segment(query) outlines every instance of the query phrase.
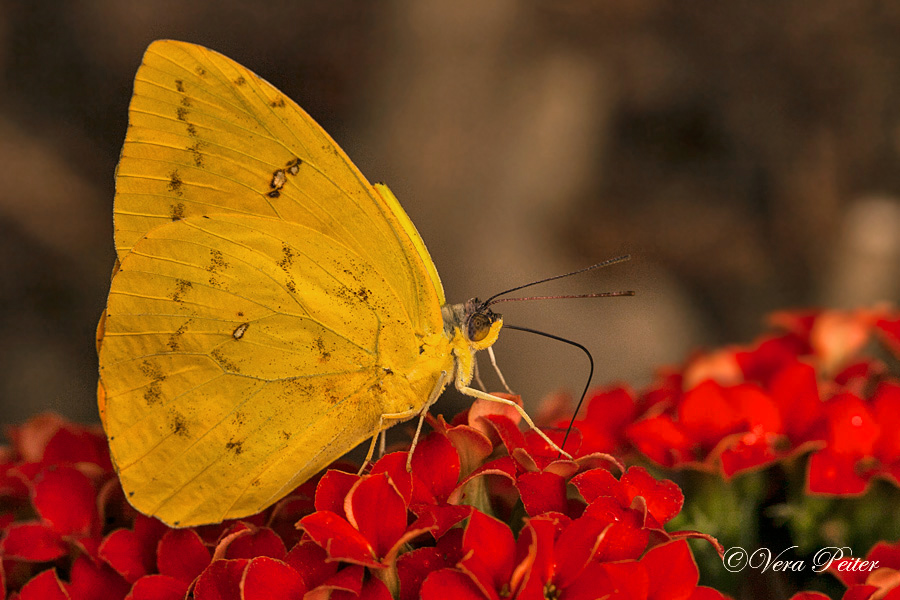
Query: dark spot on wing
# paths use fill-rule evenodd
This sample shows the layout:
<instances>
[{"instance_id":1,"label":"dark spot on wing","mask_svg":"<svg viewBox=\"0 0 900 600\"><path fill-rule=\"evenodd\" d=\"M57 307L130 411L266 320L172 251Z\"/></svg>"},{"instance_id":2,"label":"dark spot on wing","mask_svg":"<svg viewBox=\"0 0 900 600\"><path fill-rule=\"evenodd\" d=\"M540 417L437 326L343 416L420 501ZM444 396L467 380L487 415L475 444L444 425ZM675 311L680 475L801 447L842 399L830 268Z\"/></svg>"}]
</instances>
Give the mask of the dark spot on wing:
<instances>
[{"instance_id":1,"label":"dark spot on wing","mask_svg":"<svg viewBox=\"0 0 900 600\"><path fill-rule=\"evenodd\" d=\"M284 431L281 431L281 435L284 439L286 441L291 439L292 435L290 432L286 431L282 430Z\"/></svg>"},{"instance_id":2,"label":"dark spot on wing","mask_svg":"<svg viewBox=\"0 0 900 600\"><path fill-rule=\"evenodd\" d=\"M174 193L179 196L183 196L182 185L183 187L183 182L177 169L172 171L169 175L169 180L167 184L167 190Z\"/></svg>"},{"instance_id":3,"label":"dark spot on wing","mask_svg":"<svg viewBox=\"0 0 900 600\"><path fill-rule=\"evenodd\" d=\"M195 70L196 74L201 77L205 77L206 73L206 70L201 66L197 66Z\"/></svg>"},{"instance_id":4,"label":"dark spot on wing","mask_svg":"<svg viewBox=\"0 0 900 600\"><path fill-rule=\"evenodd\" d=\"M169 422L170 428L173 434L183 437L188 437L190 434L186 419L182 413L173 410L169 415Z\"/></svg>"},{"instance_id":5,"label":"dark spot on wing","mask_svg":"<svg viewBox=\"0 0 900 600\"><path fill-rule=\"evenodd\" d=\"M360 287L360 289L355 292L356 297L360 299L364 304L368 301L370 293L368 289L364 287Z\"/></svg>"},{"instance_id":6,"label":"dark spot on wing","mask_svg":"<svg viewBox=\"0 0 900 600\"><path fill-rule=\"evenodd\" d=\"M183 81L179 79L178 79L173 83L175 83L175 87L177 91L182 93L185 91L183 83Z\"/></svg>"},{"instance_id":7,"label":"dark spot on wing","mask_svg":"<svg viewBox=\"0 0 900 600\"><path fill-rule=\"evenodd\" d=\"M161 390L160 381L154 380L156 381L151 381L144 392L143 397L148 407L160 401L161 397Z\"/></svg>"},{"instance_id":8,"label":"dark spot on wing","mask_svg":"<svg viewBox=\"0 0 900 600\"><path fill-rule=\"evenodd\" d=\"M285 106L285 102L283 98L284 97L278 97L278 98L270 102L270 106L274 108L282 108Z\"/></svg>"},{"instance_id":9,"label":"dark spot on wing","mask_svg":"<svg viewBox=\"0 0 900 600\"><path fill-rule=\"evenodd\" d=\"M170 216L172 221L182 220L184 217L185 204L179 202L170 206Z\"/></svg>"},{"instance_id":10,"label":"dark spot on wing","mask_svg":"<svg viewBox=\"0 0 900 600\"><path fill-rule=\"evenodd\" d=\"M204 156L201 151L201 142L197 142L186 149L192 154L194 165L199 168L203 168L204 164Z\"/></svg>"},{"instance_id":11,"label":"dark spot on wing","mask_svg":"<svg viewBox=\"0 0 900 600\"><path fill-rule=\"evenodd\" d=\"M299 172L299 168L303 161L299 158L295 158L286 164L287 173L295 176Z\"/></svg>"},{"instance_id":12,"label":"dark spot on wing","mask_svg":"<svg viewBox=\"0 0 900 600\"><path fill-rule=\"evenodd\" d=\"M210 263L204 268L209 274L208 282L212 286L218 288L222 286L222 283L217 276L228 267L228 263L226 261L222 252L215 249L210 249Z\"/></svg>"},{"instance_id":13,"label":"dark spot on wing","mask_svg":"<svg viewBox=\"0 0 900 600\"><path fill-rule=\"evenodd\" d=\"M238 311L237 314L237 316L242 317L244 316L244 312L242 311Z\"/></svg>"},{"instance_id":14,"label":"dark spot on wing","mask_svg":"<svg viewBox=\"0 0 900 600\"><path fill-rule=\"evenodd\" d=\"M171 352L177 352L180 348L180 337L182 337L187 328L189 321L183 324L175 331L171 333L167 342L167 346Z\"/></svg>"},{"instance_id":15,"label":"dark spot on wing","mask_svg":"<svg viewBox=\"0 0 900 600\"><path fill-rule=\"evenodd\" d=\"M227 443L225 447L229 451L236 455L240 455L243 451L242 446L243 442L237 441L232 440Z\"/></svg>"},{"instance_id":16,"label":"dark spot on wing","mask_svg":"<svg viewBox=\"0 0 900 600\"><path fill-rule=\"evenodd\" d=\"M178 107L176 110L176 118L181 121L185 121L190 111L183 107Z\"/></svg>"},{"instance_id":17,"label":"dark spot on wing","mask_svg":"<svg viewBox=\"0 0 900 600\"><path fill-rule=\"evenodd\" d=\"M314 340L314 348L318 351L319 355L319 362L322 363L327 362L331 356L331 352L326 350L326 346L324 340L320 335Z\"/></svg>"},{"instance_id":18,"label":"dark spot on wing","mask_svg":"<svg viewBox=\"0 0 900 600\"><path fill-rule=\"evenodd\" d=\"M237 364L231 361L223 355L220 349L216 349L210 352L210 356L216 361L223 370L233 373L240 373L240 370Z\"/></svg>"},{"instance_id":19,"label":"dark spot on wing","mask_svg":"<svg viewBox=\"0 0 900 600\"><path fill-rule=\"evenodd\" d=\"M192 286L192 282L186 280L180 279L176 279L175 284L176 288L174 292L169 296L172 301L177 302L182 302L183 296Z\"/></svg>"},{"instance_id":20,"label":"dark spot on wing","mask_svg":"<svg viewBox=\"0 0 900 600\"><path fill-rule=\"evenodd\" d=\"M424 345L420 345L418 350L420 355L424 353L425 352L424 347Z\"/></svg>"},{"instance_id":21,"label":"dark spot on wing","mask_svg":"<svg viewBox=\"0 0 900 600\"><path fill-rule=\"evenodd\" d=\"M279 190L273 190L269 192L266 195L271 198L277 198L281 195Z\"/></svg>"},{"instance_id":22,"label":"dark spot on wing","mask_svg":"<svg viewBox=\"0 0 900 600\"><path fill-rule=\"evenodd\" d=\"M139 367L140 373L150 380L143 394L143 398L148 406L152 405L160 401L162 396L161 391L161 384L166 378L161 369L158 365L154 364L147 360L145 360L140 363Z\"/></svg>"},{"instance_id":23,"label":"dark spot on wing","mask_svg":"<svg viewBox=\"0 0 900 600\"><path fill-rule=\"evenodd\" d=\"M246 80L243 76L239 76L232 82L237 86L242 86L246 84Z\"/></svg>"},{"instance_id":24,"label":"dark spot on wing","mask_svg":"<svg viewBox=\"0 0 900 600\"><path fill-rule=\"evenodd\" d=\"M392 369L391 369L387 367L382 367L383 371L388 375L392 375L393 373Z\"/></svg>"},{"instance_id":25,"label":"dark spot on wing","mask_svg":"<svg viewBox=\"0 0 900 600\"><path fill-rule=\"evenodd\" d=\"M246 415L242 412L239 411L234 413L232 417L232 421L234 425L239 426L243 426L246 421Z\"/></svg>"},{"instance_id":26,"label":"dark spot on wing","mask_svg":"<svg viewBox=\"0 0 900 600\"><path fill-rule=\"evenodd\" d=\"M296 292L296 286L293 280L294 279L290 279L286 282L285 286L290 292L295 294Z\"/></svg>"},{"instance_id":27,"label":"dark spot on wing","mask_svg":"<svg viewBox=\"0 0 900 600\"><path fill-rule=\"evenodd\" d=\"M276 190L280 190L285 185L287 178L285 171L281 169L277 169L277 170L273 172L272 178L269 185L272 189Z\"/></svg>"},{"instance_id":28,"label":"dark spot on wing","mask_svg":"<svg viewBox=\"0 0 900 600\"><path fill-rule=\"evenodd\" d=\"M181 105L187 108L192 107L192 103L190 98L187 96L183 96L181 100Z\"/></svg>"},{"instance_id":29,"label":"dark spot on wing","mask_svg":"<svg viewBox=\"0 0 900 600\"><path fill-rule=\"evenodd\" d=\"M232 336L235 340L239 340L243 337L249 326L249 323L242 323L233 331Z\"/></svg>"},{"instance_id":30,"label":"dark spot on wing","mask_svg":"<svg viewBox=\"0 0 900 600\"><path fill-rule=\"evenodd\" d=\"M192 137L196 137L197 136L197 132L195 126L192 124L188 124L187 129L188 135Z\"/></svg>"},{"instance_id":31,"label":"dark spot on wing","mask_svg":"<svg viewBox=\"0 0 900 600\"><path fill-rule=\"evenodd\" d=\"M276 263L280 267L287 272L292 265L294 257L293 249L286 243L282 242L282 259Z\"/></svg>"}]
</instances>

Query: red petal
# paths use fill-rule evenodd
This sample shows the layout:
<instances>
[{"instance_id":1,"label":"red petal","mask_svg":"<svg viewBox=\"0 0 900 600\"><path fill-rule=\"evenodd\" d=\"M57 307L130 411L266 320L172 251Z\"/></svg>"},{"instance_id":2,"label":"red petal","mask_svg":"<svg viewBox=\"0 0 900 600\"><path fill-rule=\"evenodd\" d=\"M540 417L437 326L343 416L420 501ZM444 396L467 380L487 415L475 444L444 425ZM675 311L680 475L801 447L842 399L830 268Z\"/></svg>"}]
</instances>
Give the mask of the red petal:
<instances>
[{"instance_id":1,"label":"red petal","mask_svg":"<svg viewBox=\"0 0 900 600\"><path fill-rule=\"evenodd\" d=\"M386 455L377 461L373 466L370 472L372 475L383 472L389 475L394 485L403 498L406 504L411 503L413 496L413 474L407 471L406 467L408 456L408 452L395 452Z\"/></svg>"},{"instance_id":2,"label":"red petal","mask_svg":"<svg viewBox=\"0 0 900 600\"><path fill-rule=\"evenodd\" d=\"M729 478L741 472L774 462L778 457L774 448L780 439L772 434L752 432L741 435L736 433L734 441L728 442L730 446L723 449L719 455L722 471L725 477Z\"/></svg>"},{"instance_id":3,"label":"red petal","mask_svg":"<svg viewBox=\"0 0 900 600\"><path fill-rule=\"evenodd\" d=\"M507 449L508 453L512 455L514 449L519 448L524 448L527 446L524 434L518 429L518 420L514 421L505 415L490 414L481 417L500 438Z\"/></svg>"},{"instance_id":4,"label":"red petal","mask_svg":"<svg viewBox=\"0 0 900 600\"><path fill-rule=\"evenodd\" d=\"M809 493L845 495L859 495L865 492L869 482L868 478L860 476L856 470L856 457L833 454L828 449L811 454L808 465L807 486Z\"/></svg>"},{"instance_id":5,"label":"red petal","mask_svg":"<svg viewBox=\"0 0 900 600\"><path fill-rule=\"evenodd\" d=\"M0 542L0 551L5 559L12 559L33 562L46 562L61 557L67 553L68 547L59 535L46 524L25 522L11 525L6 531L6 535Z\"/></svg>"},{"instance_id":6,"label":"red petal","mask_svg":"<svg viewBox=\"0 0 900 600\"><path fill-rule=\"evenodd\" d=\"M317 511L329 511L344 517L344 502L347 494L360 477L356 475L335 470L329 470L322 476L316 489L315 500L315 507Z\"/></svg>"},{"instance_id":7,"label":"red petal","mask_svg":"<svg viewBox=\"0 0 900 600\"><path fill-rule=\"evenodd\" d=\"M183 600L188 592L189 584L183 581L164 575L156 575L144 576L135 582L125 600Z\"/></svg>"},{"instance_id":8,"label":"red petal","mask_svg":"<svg viewBox=\"0 0 900 600\"><path fill-rule=\"evenodd\" d=\"M817 592L801 592L792 596L789 600L830 600L830 597L824 594ZM845 594L844 599L848 598Z\"/></svg>"},{"instance_id":9,"label":"red petal","mask_svg":"<svg viewBox=\"0 0 900 600\"><path fill-rule=\"evenodd\" d=\"M365 477L356 484L348 495L344 505L348 520L370 543L376 556L380 559L386 557L396 541L402 536L407 527L407 509L404 499L394 486L387 474L378 474Z\"/></svg>"},{"instance_id":10,"label":"red petal","mask_svg":"<svg viewBox=\"0 0 900 600\"><path fill-rule=\"evenodd\" d=\"M451 565L447 564L441 552L436 547L424 547L409 552L400 556L397 561L397 571L400 587L400 593L399 600L415 600L419 597L422 584L424 580L429 574Z\"/></svg>"},{"instance_id":11,"label":"red petal","mask_svg":"<svg viewBox=\"0 0 900 600\"><path fill-rule=\"evenodd\" d=\"M627 427L626 436L637 449L651 460L665 467L670 467L693 459L693 441L669 415L661 415L636 421Z\"/></svg>"},{"instance_id":12,"label":"red petal","mask_svg":"<svg viewBox=\"0 0 900 600\"><path fill-rule=\"evenodd\" d=\"M640 560L641 564L645 566L647 572L651 574L648 600L685 600L689 599L697 585L699 578L699 572L687 542L682 539L651 548Z\"/></svg>"},{"instance_id":13,"label":"red petal","mask_svg":"<svg viewBox=\"0 0 900 600\"><path fill-rule=\"evenodd\" d=\"M857 586L854 586L847 590L840 600L872 600L874 593L880 591L878 586L866 585L861 585ZM893 591L880 600L896 600ZM813 599L816 600L824 600L822 599ZM791 600L795 600L793 597Z\"/></svg>"},{"instance_id":14,"label":"red petal","mask_svg":"<svg viewBox=\"0 0 900 600\"><path fill-rule=\"evenodd\" d=\"M157 563L160 574L167 575L184 582L191 583L210 563L212 554L195 531L189 529L169 530L159 542L157 549Z\"/></svg>"},{"instance_id":15,"label":"red petal","mask_svg":"<svg viewBox=\"0 0 900 600\"><path fill-rule=\"evenodd\" d=\"M547 471L541 472L524 473L518 477L516 484L528 516L535 516L549 511L560 512L565 512L567 507L566 484L566 479L559 475Z\"/></svg>"},{"instance_id":16,"label":"red petal","mask_svg":"<svg viewBox=\"0 0 900 600\"><path fill-rule=\"evenodd\" d=\"M259 557L251 560L245 568L241 585L242 591L242 600L267 600L272 598L301 600L307 589L300 574L282 561L267 557Z\"/></svg>"},{"instance_id":17,"label":"red petal","mask_svg":"<svg viewBox=\"0 0 900 600\"><path fill-rule=\"evenodd\" d=\"M900 358L900 319L882 319L877 321L875 325L885 343L892 351L896 357Z\"/></svg>"},{"instance_id":18,"label":"red petal","mask_svg":"<svg viewBox=\"0 0 900 600\"><path fill-rule=\"evenodd\" d=\"M628 496L628 503L638 495L645 499L648 510L658 523L664 524L677 515L680 511L684 502L684 496L678 485L669 480L658 480L642 467L630 467L621 478L621 483Z\"/></svg>"},{"instance_id":19,"label":"red petal","mask_svg":"<svg viewBox=\"0 0 900 600\"><path fill-rule=\"evenodd\" d=\"M606 496L614 498L621 506L626 506L630 503L630 499L621 482L611 473L604 469L597 468L585 471L572 478L571 482L576 488L588 504L600 497Z\"/></svg>"},{"instance_id":20,"label":"red petal","mask_svg":"<svg viewBox=\"0 0 900 600\"><path fill-rule=\"evenodd\" d=\"M729 600L729 598L717 590L703 586L698 586L690 597L690 600Z\"/></svg>"},{"instance_id":21,"label":"red petal","mask_svg":"<svg viewBox=\"0 0 900 600\"><path fill-rule=\"evenodd\" d=\"M67 587L69 593L73 599L82 600L110 600L123 599L129 591L131 585L107 565L95 563L85 556L80 556L74 561L70 577L71 582Z\"/></svg>"},{"instance_id":22,"label":"red petal","mask_svg":"<svg viewBox=\"0 0 900 600\"><path fill-rule=\"evenodd\" d=\"M120 529L111 533L104 539L99 548L99 556L127 581L132 583L155 570L155 552L142 547L138 538L132 530Z\"/></svg>"},{"instance_id":23,"label":"red petal","mask_svg":"<svg viewBox=\"0 0 900 600\"><path fill-rule=\"evenodd\" d=\"M460 474L460 460L455 448L447 437L437 432L433 432L420 441L413 454L412 463L412 471L418 481L424 483L429 496L440 501L445 501L458 483ZM418 493L416 497L421 498Z\"/></svg>"},{"instance_id":24,"label":"red petal","mask_svg":"<svg viewBox=\"0 0 900 600\"><path fill-rule=\"evenodd\" d=\"M462 539L463 551L470 552L459 565L487 590L499 590L510 581L516 548L512 532L506 524L475 509L471 516Z\"/></svg>"},{"instance_id":25,"label":"red petal","mask_svg":"<svg viewBox=\"0 0 900 600\"><path fill-rule=\"evenodd\" d=\"M233 560L215 560L207 567L199 577L194 588L194 600L242 600L240 587L245 568L250 561L246 559L237 559Z\"/></svg>"},{"instance_id":26,"label":"red petal","mask_svg":"<svg viewBox=\"0 0 900 600\"><path fill-rule=\"evenodd\" d=\"M325 549L328 554L329 558L368 566L377 567L382 566L374 557L374 551L368 539L355 529L346 521L337 515L329 511L318 511L305 517L298 523L298 527L304 529L310 536L314 540Z\"/></svg>"},{"instance_id":27,"label":"red petal","mask_svg":"<svg viewBox=\"0 0 900 600\"><path fill-rule=\"evenodd\" d=\"M73 467L67 466L54 466L43 469L35 479L32 494L32 501L36 510L41 516L52 524L56 531L63 535L88 535L97 519L96 493L92 482L88 477Z\"/></svg>"},{"instance_id":28,"label":"red petal","mask_svg":"<svg viewBox=\"0 0 900 600\"><path fill-rule=\"evenodd\" d=\"M723 386L713 381L707 380L687 392L677 409L678 421L689 436L700 443L707 450L711 449L718 441L723 436L738 430L741 424L741 419L735 407L728 397Z\"/></svg>"},{"instance_id":29,"label":"red petal","mask_svg":"<svg viewBox=\"0 0 900 600\"><path fill-rule=\"evenodd\" d=\"M853 394L844 393L836 396L825 404L825 411L828 423L828 448L831 452L859 457L871 455L881 431L880 427L868 409L867 403Z\"/></svg>"},{"instance_id":30,"label":"red petal","mask_svg":"<svg viewBox=\"0 0 900 600\"><path fill-rule=\"evenodd\" d=\"M485 600L485 597L469 576L455 569L443 569L428 575L421 587L421 600L443 600L450 598L457 600Z\"/></svg>"},{"instance_id":31,"label":"red petal","mask_svg":"<svg viewBox=\"0 0 900 600\"><path fill-rule=\"evenodd\" d=\"M637 415L637 407L634 394L629 388L617 387L606 390L597 390L589 402L585 418L575 423L582 434L582 443L579 449L579 455L596 452L612 452L619 449L624 442L624 435L625 427L634 420Z\"/></svg>"},{"instance_id":32,"label":"red petal","mask_svg":"<svg viewBox=\"0 0 900 600\"><path fill-rule=\"evenodd\" d=\"M359 596L359 600L393 600L392 596L386 584L377 578L372 577L367 580L363 586L362 591Z\"/></svg>"},{"instance_id":33,"label":"red petal","mask_svg":"<svg viewBox=\"0 0 900 600\"><path fill-rule=\"evenodd\" d=\"M876 391L872 402L875 419L881 426L881 435L877 441L874 451L880 460L887 465L900 459L900 385L893 382L881 382Z\"/></svg>"},{"instance_id":34,"label":"red petal","mask_svg":"<svg viewBox=\"0 0 900 600\"><path fill-rule=\"evenodd\" d=\"M900 541L893 544L885 542L878 542L872 548L866 556L866 560L872 561L876 560L879 561L879 566L884 567L889 567L895 570L900 570Z\"/></svg>"},{"instance_id":35,"label":"red petal","mask_svg":"<svg viewBox=\"0 0 900 600\"><path fill-rule=\"evenodd\" d=\"M744 429L776 433L781 433L785 430L779 407L769 395L754 384L743 383L726 389L726 396L735 408L744 424Z\"/></svg>"},{"instance_id":36,"label":"red petal","mask_svg":"<svg viewBox=\"0 0 900 600\"><path fill-rule=\"evenodd\" d=\"M286 554L286 549L282 540L272 529L265 527L255 528L252 533L240 537L232 541L226 549L225 558L231 559L244 558L267 557L282 560Z\"/></svg>"},{"instance_id":37,"label":"red petal","mask_svg":"<svg viewBox=\"0 0 900 600\"><path fill-rule=\"evenodd\" d=\"M565 587L580 577L585 567L596 554L603 541L604 534L607 524L589 517L581 517L566 525L553 546L554 550L556 575L555 580L558 586Z\"/></svg>"},{"instance_id":38,"label":"red petal","mask_svg":"<svg viewBox=\"0 0 900 600\"><path fill-rule=\"evenodd\" d=\"M623 575L619 572L630 567L611 571L606 563L590 562L577 579L564 589L564 600L595 600L602 598L612 600L646 600L646 593L648 576L645 569L638 563L630 560L627 565L637 565L631 568L631 576L623 581L610 581L610 575Z\"/></svg>"},{"instance_id":39,"label":"red petal","mask_svg":"<svg viewBox=\"0 0 900 600\"><path fill-rule=\"evenodd\" d=\"M97 464L105 471L111 472L113 468L110 460L107 440L104 436L68 423L61 426L59 430L50 438L45 447L42 460L47 464L84 462Z\"/></svg>"},{"instance_id":40,"label":"red petal","mask_svg":"<svg viewBox=\"0 0 900 600\"><path fill-rule=\"evenodd\" d=\"M605 531L598 550L597 559L604 561L635 559L643 553L649 539L649 530L643 527L644 518L643 513L637 510L623 508L613 499L606 497L599 497L586 508L582 518L589 518L596 519L609 526Z\"/></svg>"},{"instance_id":41,"label":"red petal","mask_svg":"<svg viewBox=\"0 0 900 600\"><path fill-rule=\"evenodd\" d=\"M317 590L336 590L348 592L354 597L358 597L362 593L363 587L363 580L365 573L365 568L359 565L350 565L338 571L331 577L317 587Z\"/></svg>"},{"instance_id":42,"label":"red petal","mask_svg":"<svg viewBox=\"0 0 900 600\"><path fill-rule=\"evenodd\" d=\"M786 432L795 444L811 439L816 436L816 426L822 415L822 405L819 394L815 371L812 366L798 361L792 361L779 371L772 380L770 390L773 400L780 411Z\"/></svg>"},{"instance_id":43,"label":"red petal","mask_svg":"<svg viewBox=\"0 0 900 600\"><path fill-rule=\"evenodd\" d=\"M300 574L309 589L315 588L336 574L339 565L338 561L327 561L327 555L324 549L311 540L304 540L293 547L285 557L285 562Z\"/></svg>"},{"instance_id":44,"label":"red petal","mask_svg":"<svg viewBox=\"0 0 900 600\"><path fill-rule=\"evenodd\" d=\"M56 574L55 569L48 569L35 576L22 587L17 597L20 600L69 600L70 596Z\"/></svg>"},{"instance_id":45,"label":"red petal","mask_svg":"<svg viewBox=\"0 0 900 600\"><path fill-rule=\"evenodd\" d=\"M773 336L763 340L754 349L744 352L740 351L735 353L735 357L742 369L747 380L756 381L765 385L769 383L772 375L784 368L784 366L796 361L798 355L809 353L809 347L806 341L793 334Z\"/></svg>"},{"instance_id":46,"label":"red petal","mask_svg":"<svg viewBox=\"0 0 900 600\"><path fill-rule=\"evenodd\" d=\"M651 592L654 580L659 577L658 573L650 570L642 562L630 561L606 563L601 566L610 583L617 593L612 597L627 599L638 598L652 600L660 600L664 598L668 600L680 600L681 596L653 596Z\"/></svg>"},{"instance_id":47,"label":"red petal","mask_svg":"<svg viewBox=\"0 0 900 600\"><path fill-rule=\"evenodd\" d=\"M469 516L473 510L471 506L443 504L438 505L432 504L424 504L411 507L412 511L420 518L408 528L413 529L429 528L433 537L438 540L450 529L458 523Z\"/></svg>"}]
</instances>

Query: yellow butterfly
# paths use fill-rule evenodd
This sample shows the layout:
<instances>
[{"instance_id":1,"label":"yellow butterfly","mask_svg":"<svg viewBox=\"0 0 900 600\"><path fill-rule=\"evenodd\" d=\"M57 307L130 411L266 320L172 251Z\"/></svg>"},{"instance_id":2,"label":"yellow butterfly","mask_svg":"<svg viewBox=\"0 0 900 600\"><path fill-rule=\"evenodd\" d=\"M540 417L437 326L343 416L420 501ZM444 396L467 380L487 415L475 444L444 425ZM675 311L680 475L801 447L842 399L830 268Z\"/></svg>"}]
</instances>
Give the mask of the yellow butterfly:
<instances>
[{"instance_id":1,"label":"yellow butterfly","mask_svg":"<svg viewBox=\"0 0 900 600\"><path fill-rule=\"evenodd\" d=\"M100 414L126 496L138 510L179 528L251 515L274 503L335 459L392 425L423 414L450 382L468 396L514 404L471 387L475 352L490 347L498 336L503 320L481 302L447 305L438 273L415 227L386 186L369 184L334 141L300 108L271 85L229 58L197 45L165 40L151 43L136 76L127 133L116 175L114 218L117 263L104 316L98 328Z\"/></svg>"}]
</instances>

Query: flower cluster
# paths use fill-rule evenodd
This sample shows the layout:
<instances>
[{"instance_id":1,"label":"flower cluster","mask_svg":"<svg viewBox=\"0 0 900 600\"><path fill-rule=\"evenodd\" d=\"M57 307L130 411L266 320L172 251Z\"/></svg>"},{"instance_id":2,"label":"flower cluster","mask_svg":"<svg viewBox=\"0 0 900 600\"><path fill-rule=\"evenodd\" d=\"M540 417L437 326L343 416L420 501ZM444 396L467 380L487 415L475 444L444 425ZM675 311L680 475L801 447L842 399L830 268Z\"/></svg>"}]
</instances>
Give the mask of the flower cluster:
<instances>
[{"instance_id":1,"label":"flower cluster","mask_svg":"<svg viewBox=\"0 0 900 600\"><path fill-rule=\"evenodd\" d=\"M780 313L772 319L778 329L751 346L695 355L683 368L662 373L655 384L639 395L622 387L596 393L564 444L574 458L563 458L538 434L520 431L518 411L481 400L449 422L428 416L432 432L422 437L413 451L390 452L363 471L339 462L258 515L222 524L175 530L135 511L127 502L111 465L103 432L45 414L7 432L12 445L0 448L0 600L129 598L134 600L296 598L368 599L589 600L596 598L712 600L729 598L712 587L699 586L699 570L687 538L702 538L701 547L723 550L712 537L695 531L669 531L684 521L682 488L640 466L627 467L613 454L648 459L658 467L701 470L727 486L734 476L809 454L804 491L842 498L867 491L875 477L900 481L900 383L889 375L887 363L862 352L873 338L900 355L900 316L885 309L849 312ZM900 599L900 544L877 543L866 558L879 567L861 571L843 560L829 569L845 587L843 600ZM828 600L821 592L799 592L791 600ZM562 427L544 429L557 445L564 441Z\"/></svg>"},{"instance_id":2,"label":"flower cluster","mask_svg":"<svg viewBox=\"0 0 900 600\"><path fill-rule=\"evenodd\" d=\"M760 468L811 451L806 483L809 494L858 495L864 493L876 475L896 483L900 480L900 380L890 375L884 361L863 352L875 337L896 356L900 356L900 312L882 308L872 310L787 312L772 315L773 330L748 347L732 347L693 356L683 367L660 372L655 383L638 395L623 387L603 390L592 397L583 418L575 422L584 437L580 451L636 452L662 467L718 472L726 478Z\"/></svg>"},{"instance_id":3,"label":"flower cluster","mask_svg":"<svg viewBox=\"0 0 900 600\"><path fill-rule=\"evenodd\" d=\"M516 413L480 401L449 424L440 418L430 420L434 430L418 443L407 470L408 452L394 452L379 459L364 476L336 468L307 483L273 507L250 519L177 531L135 512L127 503L110 464L102 432L43 415L11 431L12 446L4 449L0 497L2 589L21 600L60 598L202 599L323 597L381 599L447 598L586 599L618 594L647 599L714 599L726 596L697 584L699 575L686 537L708 537L694 532L667 532L663 526L680 511L684 499L675 483L654 478L642 467L625 468L613 457L596 452L573 460L560 459L539 436L520 432Z\"/></svg>"}]
</instances>

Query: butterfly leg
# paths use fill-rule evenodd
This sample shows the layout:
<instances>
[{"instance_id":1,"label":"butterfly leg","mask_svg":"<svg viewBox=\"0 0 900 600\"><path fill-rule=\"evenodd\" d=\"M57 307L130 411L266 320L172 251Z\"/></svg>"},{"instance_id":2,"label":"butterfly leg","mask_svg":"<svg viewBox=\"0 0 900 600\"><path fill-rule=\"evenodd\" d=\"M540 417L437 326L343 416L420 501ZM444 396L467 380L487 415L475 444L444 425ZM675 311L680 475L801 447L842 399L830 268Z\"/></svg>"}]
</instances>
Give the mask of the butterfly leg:
<instances>
[{"instance_id":1,"label":"butterfly leg","mask_svg":"<svg viewBox=\"0 0 900 600\"><path fill-rule=\"evenodd\" d=\"M458 379L456 388L462 393L471 397L500 403L511 406L516 409L529 426L552 448L560 453L561 455L571 459L571 455L562 449L549 438L541 429L537 427L524 409L519 405L513 401L480 391L462 384Z\"/></svg>"},{"instance_id":2,"label":"butterfly leg","mask_svg":"<svg viewBox=\"0 0 900 600\"><path fill-rule=\"evenodd\" d=\"M413 453L418 441L421 431L424 419L431 405L435 403L446 385L448 377L446 371L442 371L440 376L426 403L421 410L415 434L408 452L406 468L409 473L411 470Z\"/></svg>"},{"instance_id":3,"label":"butterfly leg","mask_svg":"<svg viewBox=\"0 0 900 600\"><path fill-rule=\"evenodd\" d=\"M492 347L488 347L487 351L492 365L507 393L515 395L514 393L508 385L496 361L495 355ZM480 387L484 388L483 384L479 381Z\"/></svg>"},{"instance_id":4,"label":"butterfly leg","mask_svg":"<svg viewBox=\"0 0 900 600\"><path fill-rule=\"evenodd\" d=\"M480 376L478 364L477 359L473 359L473 378L481 390L487 390Z\"/></svg>"},{"instance_id":5,"label":"butterfly leg","mask_svg":"<svg viewBox=\"0 0 900 600\"><path fill-rule=\"evenodd\" d=\"M357 475L361 475L370 462L372 458L377 441L383 431L381 428L383 426L383 422L384 418L382 416L379 422L379 427L377 432L373 436L366 456L357 474Z\"/></svg>"}]
</instances>

